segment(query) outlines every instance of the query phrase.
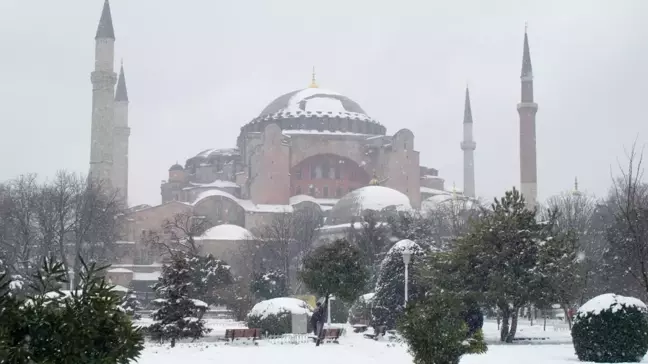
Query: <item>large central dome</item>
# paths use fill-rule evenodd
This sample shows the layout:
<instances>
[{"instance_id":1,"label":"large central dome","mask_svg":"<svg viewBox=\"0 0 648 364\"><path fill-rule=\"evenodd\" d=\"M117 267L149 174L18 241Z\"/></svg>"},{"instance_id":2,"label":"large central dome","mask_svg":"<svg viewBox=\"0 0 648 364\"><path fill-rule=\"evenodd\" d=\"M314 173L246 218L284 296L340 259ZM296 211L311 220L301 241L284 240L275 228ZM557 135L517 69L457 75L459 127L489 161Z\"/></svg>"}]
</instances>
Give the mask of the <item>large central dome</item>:
<instances>
[{"instance_id":1,"label":"large central dome","mask_svg":"<svg viewBox=\"0 0 648 364\"><path fill-rule=\"evenodd\" d=\"M283 130L302 131L354 135L361 136L386 135L385 127L367 115L358 103L339 93L317 87L310 87L285 94L277 98L264 108L260 115L242 127L237 142L237 147L242 148L245 134L252 132L262 132L267 125L276 124Z\"/></svg>"},{"instance_id":2,"label":"large central dome","mask_svg":"<svg viewBox=\"0 0 648 364\"><path fill-rule=\"evenodd\" d=\"M260 116L284 112L304 112L321 113L329 115L333 115L348 114L352 113L366 115L365 111L361 108L359 104L349 98L334 91L318 88L307 88L285 94L279 97L269 104L260 114Z\"/></svg>"}]
</instances>

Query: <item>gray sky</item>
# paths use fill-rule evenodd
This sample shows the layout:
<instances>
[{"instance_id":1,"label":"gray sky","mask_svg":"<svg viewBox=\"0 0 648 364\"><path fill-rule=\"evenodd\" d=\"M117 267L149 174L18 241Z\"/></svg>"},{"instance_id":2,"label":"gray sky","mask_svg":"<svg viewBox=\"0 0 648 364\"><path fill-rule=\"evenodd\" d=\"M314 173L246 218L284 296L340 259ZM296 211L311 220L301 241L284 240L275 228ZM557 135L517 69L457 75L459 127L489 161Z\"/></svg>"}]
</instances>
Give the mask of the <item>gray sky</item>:
<instances>
[{"instance_id":1,"label":"gray sky","mask_svg":"<svg viewBox=\"0 0 648 364\"><path fill-rule=\"evenodd\" d=\"M311 67L316 65L319 85L352 98L392 133L403 127L413 130L422 165L439 169L448 186L462 187L462 156L461 147L464 86L470 83L476 143L476 183L478 195L490 198L519 183L518 120L516 105L520 97L520 76L524 23L528 21L537 103L539 199L571 188L577 175L582 189L602 196L610 185L610 170L638 134L639 143L648 143L648 124L644 110L648 93L647 0L549 0L537 1L503 0L478 1L380 0L255 0L223 1L111 0L116 36L116 66L124 58L131 105L130 184L131 204L160 202L159 186L171 164L184 161L205 148L234 146L241 126L253 118L277 96L309 85ZM48 178L59 168L87 173L89 158L91 106L90 72L93 68L94 38L103 0L4 0L0 2L0 42L2 57L0 72L0 122L2 127L0 181L31 171Z\"/></svg>"}]
</instances>

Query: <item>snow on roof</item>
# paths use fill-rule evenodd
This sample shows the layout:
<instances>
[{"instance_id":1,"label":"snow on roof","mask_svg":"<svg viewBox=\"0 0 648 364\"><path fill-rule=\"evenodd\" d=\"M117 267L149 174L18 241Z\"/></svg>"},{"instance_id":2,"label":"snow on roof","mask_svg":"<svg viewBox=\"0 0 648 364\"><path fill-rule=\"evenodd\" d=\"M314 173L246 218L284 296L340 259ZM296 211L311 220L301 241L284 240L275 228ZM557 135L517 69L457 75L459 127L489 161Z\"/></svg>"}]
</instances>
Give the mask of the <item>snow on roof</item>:
<instances>
[{"instance_id":1,"label":"snow on roof","mask_svg":"<svg viewBox=\"0 0 648 364\"><path fill-rule=\"evenodd\" d=\"M623 296L610 293L606 294L600 295L591 299L581 306L577 312L576 318L583 317L589 313L596 315L600 314L602 311L611 310L613 313L625 307L635 307L643 311L648 311L646 305L640 300L636 298Z\"/></svg>"},{"instance_id":2,"label":"snow on roof","mask_svg":"<svg viewBox=\"0 0 648 364\"><path fill-rule=\"evenodd\" d=\"M423 193L427 193L437 195L449 195L452 193L451 192L443 190L436 189L422 186L421 185L420 190Z\"/></svg>"},{"instance_id":3,"label":"snow on roof","mask_svg":"<svg viewBox=\"0 0 648 364\"><path fill-rule=\"evenodd\" d=\"M409 198L404 194L394 189L382 186L367 186L355 190L347 194L336 203L329 215L333 220L344 220L348 221L350 218L360 216L362 212L368 210L381 211L387 208L394 208L398 211L409 211L412 209Z\"/></svg>"},{"instance_id":4,"label":"snow on roof","mask_svg":"<svg viewBox=\"0 0 648 364\"><path fill-rule=\"evenodd\" d=\"M147 273L141 272L134 272L133 276L133 280L136 281L157 281L160 276L161 276L161 272L157 271L155 272L145 272Z\"/></svg>"},{"instance_id":5,"label":"snow on roof","mask_svg":"<svg viewBox=\"0 0 648 364\"><path fill-rule=\"evenodd\" d=\"M276 315L284 311L287 311L294 314L309 314L312 312L312 308L304 301L296 298L286 297L281 297L259 302L253 307L248 316L261 316L263 319L269 315Z\"/></svg>"},{"instance_id":6,"label":"snow on roof","mask_svg":"<svg viewBox=\"0 0 648 364\"><path fill-rule=\"evenodd\" d=\"M289 136L292 135L325 135L329 136L333 135L346 136L366 136L367 134L358 133L350 132L339 131L321 130L323 131L316 130L312 130L299 129L295 130L283 130L282 133Z\"/></svg>"},{"instance_id":7,"label":"snow on roof","mask_svg":"<svg viewBox=\"0 0 648 364\"><path fill-rule=\"evenodd\" d=\"M132 270L124 268L112 268L107 271L109 273L131 273L132 275L133 271Z\"/></svg>"},{"instance_id":8,"label":"snow on roof","mask_svg":"<svg viewBox=\"0 0 648 364\"><path fill-rule=\"evenodd\" d=\"M234 182L230 181L222 180L215 180L215 181L208 183L196 183L190 182L190 186L188 187L183 188L183 190L188 190L194 188L211 188L209 187L218 188L236 188L240 187L239 185Z\"/></svg>"},{"instance_id":9,"label":"snow on roof","mask_svg":"<svg viewBox=\"0 0 648 364\"><path fill-rule=\"evenodd\" d=\"M124 292L128 292L129 290L129 289L123 286L119 285L115 285L112 289L114 291Z\"/></svg>"},{"instance_id":10,"label":"snow on roof","mask_svg":"<svg viewBox=\"0 0 648 364\"><path fill-rule=\"evenodd\" d=\"M201 192L193 203L194 206L201 202L204 199L214 196L219 196L230 199L237 203L243 208L247 211L254 212L273 212L277 213L282 212L292 212L292 206L288 205L274 205L262 204L256 205L250 200L240 199L227 192L217 189L214 189Z\"/></svg>"},{"instance_id":11,"label":"snow on roof","mask_svg":"<svg viewBox=\"0 0 648 364\"><path fill-rule=\"evenodd\" d=\"M239 150L236 148L224 148L222 149L208 149L201 152L194 157L196 157L207 158L211 156L219 155L224 156L235 156L240 155Z\"/></svg>"},{"instance_id":12,"label":"snow on roof","mask_svg":"<svg viewBox=\"0 0 648 364\"><path fill-rule=\"evenodd\" d=\"M345 223L341 224L331 225L326 225L321 227L317 230L321 232L330 232L339 231L337 230L345 231L351 228L352 223ZM361 222L354 222L352 227L356 230L362 229L363 227L363 223ZM385 222L378 222L377 224L376 222L376 227L382 226L388 224Z\"/></svg>"},{"instance_id":13,"label":"snow on roof","mask_svg":"<svg viewBox=\"0 0 648 364\"><path fill-rule=\"evenodd\" d=\"M375 295L375 293L369 293L365 294L360 297L362 301L366 302L364 303L369 303L374 299Z\"/></svg>"},{"instance_id":14,"label":"snow on roof","mask_svg":"<svg viewBox=\"0 0 648 364\"><path fill-rule=\"evenodd\" d=\"M221 224L213 227L209 229L201 236L195 239L198 240L216 240L235 241L255 239L251 232L244 228L236 225L228 224Z\"/></svg>"},{"instance_id":15,"label":"snow on roof","mask_svg":"<svg viewBox=\"0 0 648 364\"><path fill-rule=\"evenodd\" d=\"M130 241L116 241L115 244L120 245L131 245L136 244L136 242Z\"/></svg>"}]
</instances>

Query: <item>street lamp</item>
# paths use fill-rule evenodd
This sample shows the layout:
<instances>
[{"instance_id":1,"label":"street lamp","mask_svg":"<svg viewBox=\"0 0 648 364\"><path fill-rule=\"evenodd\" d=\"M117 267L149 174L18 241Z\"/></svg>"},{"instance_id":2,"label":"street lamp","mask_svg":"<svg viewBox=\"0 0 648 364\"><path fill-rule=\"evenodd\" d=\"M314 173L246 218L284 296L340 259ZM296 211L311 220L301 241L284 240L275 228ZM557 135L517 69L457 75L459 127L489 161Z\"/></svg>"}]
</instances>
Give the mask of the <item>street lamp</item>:
<instances>
[{"instance_id":1,"label":"street lamp","mask_svg":"<svg viewBox=\"0 0 648 364\"><path fill-rule=\"evenodd\" d=\"M336 299L333 295L329 296L329 301L327 305L327 327L330 328L331 326L331 307L332 301Z\"/></svg>"},{"instance_id":2,"label":"street lamp","mask_svg":"<svg viewBox=\"0 0 648 364\"><path fill-rule=\"evenodd\" d=\"M412 253L409 249L410 248L405 248L402 252L402 257L405 268L405 272L404 301L404 307L408 306L407 305L408 299L408 266L410 262Z\"/></svg>"}]
</instances>

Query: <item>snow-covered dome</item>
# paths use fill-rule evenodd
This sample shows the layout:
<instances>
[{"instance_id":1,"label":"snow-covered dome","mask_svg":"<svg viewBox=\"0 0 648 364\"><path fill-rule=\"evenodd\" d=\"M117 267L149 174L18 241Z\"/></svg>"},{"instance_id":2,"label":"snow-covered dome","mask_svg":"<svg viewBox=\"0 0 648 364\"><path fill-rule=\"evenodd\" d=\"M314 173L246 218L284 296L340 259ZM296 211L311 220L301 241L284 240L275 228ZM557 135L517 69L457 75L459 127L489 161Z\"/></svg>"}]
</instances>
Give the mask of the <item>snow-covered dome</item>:
<instances>
[{"instance_id":1,"label":"snow-covered dome","mask_svg":"<svg viewBox=\"0 0 648 364\"><path fill-rule=\"evenodd\" d=\"M276 315L284 311L286 311L295 314L309 314L313 311L308 303L300 299L288 297L280 297L258 302L252 309L247 316L258 316L265 317L269 315Z\"/></svg>"},{"instance_id":2,"label":"snow-covered dome","mask_svg":"<svg viewBox=\"0 0 648 364\"><path fill-rule=\"evenodd\" d=\"M250 240L254 238L251 232L244 228L236 225L228 224L221 224L213 227L209 229L201 236L195 239L200 240L222 240L231 241Z\"/></svg>"},{"instance_id":3,"label":"snow-covered dome","mask_svg":"<svg viewBox=\"0 0 648 364\"><path fill-rule=\"evenodd\" d=\"M440 194L434 195L422 201L421 206L421 210L425 211L433 209L437 209L442 207L449 206L454 203L458 205L461 209L472 209L478 206L474 200L463 195L447 193L448 194Z\"/></svg>"},{"instance_id":4,"label":"snow-covered dome","mask_svg":"<svg viewBox=\"0 0 648 364\"><path fill-rule=\"evenodd\" d=\"M263 109L259 116L263 116L283 112L299 112L297 111L317 113L319 112L327 114L332 113L338 114L341 113L353 113L367 116L365 111L361 108L359 104L349 98L334 91L318 88L308 88L297 90L280 96Z\"/></svg>"},{"instance_id":5,"label":"snow-covered dome","mask_svg":"<svg viewBox=\"0 0 648 364\"><path fill-rule=\"evenodd\" d=\"M342 197L333 207L330 211L329 217L333 223L348 223L352 218L361 216L363 211L370 210L379 212L384 210L403 211L408 211L412 209L409 198L404 194L394 189L382 186L367 186L355 190Z\"/></svg>"}]
</instances>

